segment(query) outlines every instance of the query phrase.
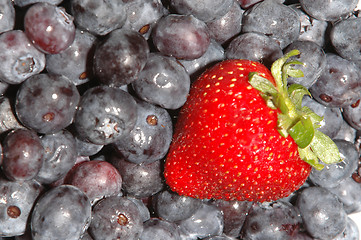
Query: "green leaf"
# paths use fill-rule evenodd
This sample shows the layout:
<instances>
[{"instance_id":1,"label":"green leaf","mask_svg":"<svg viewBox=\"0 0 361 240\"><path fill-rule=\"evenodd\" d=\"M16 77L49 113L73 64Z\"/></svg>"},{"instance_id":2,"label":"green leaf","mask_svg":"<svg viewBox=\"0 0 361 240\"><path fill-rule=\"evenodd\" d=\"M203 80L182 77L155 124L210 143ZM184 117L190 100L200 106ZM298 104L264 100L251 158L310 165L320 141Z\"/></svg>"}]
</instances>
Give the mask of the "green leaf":
<instances>
[{"instance_id":1,"label":"green leaf","mask_svg":"<svg viewBox=\"0 0 361 240\"><path fill-rule=\"evenodd\" d=\"M315 130L312 122L310 118L301 118L298 122L289 129L288 132L290 135L294 140L298 146L300 148L304 148L308 146L311 142L314 136L315 132Z\"/></svg>"},{"instance_id":2,"label":"green leaf","mask_svg":"<svg viewBox=\"0 0 361 240\"><path fill-rule=\"evenodd\" d=\"M315 133L314 137L311 143L310 144L311 149L318 158L318 159L322 161L323 163L328 164L336 163L341 161L341 157L338 149L336 144L326 135L318 130L316 130Z\"/></svg>"},{"instance_id":3,"label":"green leaf","mask_svg":"<svg viewBox=\"0 0 361 240\"><path fill-rule=\"evenodd\" d=\"M254 88L263 93L274 95L278 93L278 92L275 86L269 80L258 75L257 73L253 72L249 74L249 82L252 86Z\"/></svg>"},{"instance_id":4,"label":"green leaf","mask_svg":"<svg viewBox=\"0 0 361 240\"><path fill-rule=\"evenodd\" d=\"M317 156L316 156L310 148L310 147L303 148L305 149L298 148L299 155L301 159L302 159L313 167L318 170L322 170L324 167L324 165L319 163Z\"/></svg>"},{"instance_id":5,"label":"green leaf","mask_svg":"<svg viewBox=\"0 0 361 240\"><path fill-rule=\"evenodd\" d=\"M291 84L288 88L288 93L291 100L296 106L297 109L301 109L302 107L302 101L305 95L311 96L311 94L308 90L308 89L303 86L299 84Z\"/></svg>"},{"instance_id":6,"label":"green leaf","mask_svg":"<svg viewBox=\"0 0 361 240\"><path fill-rule=\"evenodd\" d=\"M274 105L273 98L273 97L269 95L261 93L261 95L260 93L261 97L265 100L267 106L272 109L276 109L278 108Z\"/></svg>"},{"instance_id":7,"label":"green leaf","mask_svg":"<svg viewBox=\"0 0 361 240\"><path fill-rule=\"evenodd\" d=\"M297 78L302 77L304 77L304 73L300 69L296 69L291 65L294 64L301 64L302 66L302 63L298 61L291 61L286 64L288 65L285 65L283 71L285 71L285 72L288 76Z\"/></svg>"},{"instance_id":8,"label":"green leaf","mask_svg":"<svg viewBox=\"0 0 361 240\"><path fill-rule=\"evenodd\" d=\"M278 128L277 130L282 135L280 136L287 137L289 133L288 134L288 129L293 125L293 121L288 115L279 113L278 116L278 120L277 124Z\"/></svg>"},{"instance_id":9,"label":"green leaf","mask_svg":"<svg viewBox=\"0 0 361 240\"><path fill-rule=\"evenodd\" d=\"M304 117L309 117L311 120L313 124L315 129L319 128L321 126L320 124L323 120L324 118L318 115L312 111L309 107L305 106L303 106L301 111Z\"/></svg>"}]
</instances>

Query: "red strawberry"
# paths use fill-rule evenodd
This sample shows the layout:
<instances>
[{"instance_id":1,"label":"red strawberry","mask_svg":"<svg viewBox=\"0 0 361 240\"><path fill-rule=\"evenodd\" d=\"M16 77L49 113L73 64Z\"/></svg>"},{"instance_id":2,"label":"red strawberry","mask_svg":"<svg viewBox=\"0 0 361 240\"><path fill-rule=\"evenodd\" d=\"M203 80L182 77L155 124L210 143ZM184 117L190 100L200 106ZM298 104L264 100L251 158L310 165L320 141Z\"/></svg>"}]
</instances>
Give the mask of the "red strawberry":
<instances>
[{"instance_id":1,"label":"red strawberry","mask_svg":"<svg viewBox=\"0 0 361 240\"><path fill-rule=\"evenodd\" d=\"M319 159L327 163L338 161L339 157L337 147L329 138L316 130L318 122L322 119L307 108L301 106L301 100L305 94L309 94L307 90L299 85L293 85L287 91L285 79L289 76L299 76L300 72L291 68L292 64L299 64L299 62L286 62L288 58L299 53L294 51L288 55L275 62L271 69L272 73L262 64L247 60L227 60L220 63L203 73L193 85L186 103L182 108L177 122L173 140L166 160L165 171L166 182L172 190L184 195L196 198L207 199L211 198L228 200L269 201L285 197L300 187L306 180L311 170L311 164L318 168L324 167L318 161Z\"/></svg>"}]
</instances>

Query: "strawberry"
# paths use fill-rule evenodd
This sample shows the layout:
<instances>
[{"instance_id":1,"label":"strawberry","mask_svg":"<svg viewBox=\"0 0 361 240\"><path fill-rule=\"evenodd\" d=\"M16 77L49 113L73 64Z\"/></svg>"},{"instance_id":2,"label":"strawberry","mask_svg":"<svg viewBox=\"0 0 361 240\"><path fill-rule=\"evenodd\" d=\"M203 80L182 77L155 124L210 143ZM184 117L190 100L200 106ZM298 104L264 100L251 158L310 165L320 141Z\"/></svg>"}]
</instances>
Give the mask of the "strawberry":
<instances>
[{"instance_id":1,"label":"strawberry","mask_svg":"<svg viewBox=\"0 0 361 240\"><path fill-rule=\"evenodd\" d=\"M310 173L312 166L321 170L325 164L340 161L340 156L337 148L330 138L317 130L322 119L308 108L301 105L303 95L310 95L307 89L300 85L296 84L287 87L287 76L297 77L302 76L302 72L293 68L294 64L302 64L297 61L290 61L289 58L300 53L296 49L275 62L270 70L260 63L247 60L226 60L217 64L203 73L192 85L188 99L181 109L175 128L173 140L166 159L164 175L167 183L171 189L179 194L202 199L244 200L261 202L275 200L285 197L302 186Z\"/></svg>"}]
</instances>

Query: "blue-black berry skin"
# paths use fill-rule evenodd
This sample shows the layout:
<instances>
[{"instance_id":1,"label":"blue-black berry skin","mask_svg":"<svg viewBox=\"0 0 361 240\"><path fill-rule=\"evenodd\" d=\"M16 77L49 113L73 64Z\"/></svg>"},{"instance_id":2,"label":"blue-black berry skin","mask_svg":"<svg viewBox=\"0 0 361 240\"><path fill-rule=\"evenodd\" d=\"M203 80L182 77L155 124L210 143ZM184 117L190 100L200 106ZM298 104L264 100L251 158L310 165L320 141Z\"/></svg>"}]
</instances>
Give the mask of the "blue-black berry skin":
<instances>
[{"instance_id":1,"label":"blue-black berry skin","mask_svg":"<svg viewBox=\"0 0 361 240\"><path fill-rule=\"evenodd\" d=\"M24 128L24 127L19 121L15 115L15 113L13 110L13 106L11 100L7 97L4 96L0 97L0 133L3 133L11 131L14 129L20 128Z\"/></svg>"},{"instance_id":2,"label":"blue-black berry skin","mask_svg":"<svg viewBox=\"0 0 361 240\"><path fill-rule=\"evenodd\" d=\"M308 233L314 238L325 239L331 239L337 236L343 232L346 227L346 223L347 215L343 207L342 203L338 200L337 196L332 193L326 189L321 187L310 187L304 189L301 193L297 199L296 205L300 212L303 220L303 225Z\"/></svg>"},{"instance_id":3,"label":"blue-black berry skin","mask_svg":"<svg viewBox=\"0 0 361 240\"><path fill-rule=\"evenodd\" d=\"M31 211L36 200L40 194L43 188L39 183L34 180L24 181L11 181L0 177L0 194L1 198L0 205L0 236L5 237L9 237L18 236L24 234L26 230L28 222L29 216L31 215Z\"/></svg>"},{"instance_id":4,"label":"blue-black berry skin","mask_svg":"<svg viewBox=\"0 0 361 240\"><path fill-rule=\"evenodd\" d=\"M127 17L126 12L125 4L121 1L115 0L104 1L94 0L71 0L71 12L74 17L75 22L79 28L84 29L96 35L105 35L118 28L121 28L124 24Z\"/></svg>"},{"instance_id":5,"label":"blue-black berry skin","mask_svg":"<svg viewBox=\"0 0 361 240\"><path fill-rule=\"evenodd\" d=\"M0 9L2 9L2 16L0 19L0 33L2 33L13 29L15 25L15 9L11 0L1 0L0 3Z\"/></svg>"},{"instance_id":6,"label":"blue-black berry skin","mask_svg":"<svg viewBox=\"0 0 361 240\"><path fill-rule=\"evenodd\" d=\"M95 47L97 40L95 36L86 31L76 29L75 38L72 44L65 50L58 54L46 54L46 70L50 73L56 74L63 75L70 79L75 85L80 85L85 83L89 81L92 77L92 70L93 56Z\"/></svg>"},{"instance_id":7,"label":"blue-black berry skin","mask_svg":"<svg viewBox=\"0 0 361 240\"><path fill-rule=\"evenodd\" d=\"M212 205L206 203L202 203L202 205L196 210L192 216L186 219L179 222L179 226L181 233L185 238L190 237L196 239L197 237L202 239L203 238L210 236L218 235L222 234L224 226L224 221L222 213L218 208Z\"/></svg>"},{"instance_id":8,"label":"blue-black berry skin","mask_svg":"<svg viewBox=\"0 0 361 240\"><path fill-rule=\"evenodd\" d=\"M155 240L153 239L162 240L180 240L180 232L178 227L176 223L169 222L165 220L157 218L152 218L150 219L144 223L144 228L142 233L140 237L140 240Z\"/></svg>"},{"instance_id":9,"label":"blue-black berry skin","mask_svg":"<svg viewBox=\"0 0 361 240\"><path fill-rule=\"evenodd\" d=\"M40 138L35 131L23 128L21 129L17 129L7 134L3 142L3 162L1 168L3 172L9 179L21 181L34 179L37 175L42 167L45 151Z\"/></svg>"},{"instance_id":10,"label":"blue-black berry skin","mask_svg":"<svg viewBox=\"0 0 361 240\"><path fill-rule=\"evenodd\" d=\"M191 78L191 82L195 81L199 75L209 67L225 59L225 51L222 45L213 39L212 39L207 50L201 57L191 60L181 60L183 59L178 60L183 66Z\"/></svg>"},{"instance_id":11,"label":"blue-black berry skin","mask_svg":"<svg viewBox=\"0 0 361 240\"><path fill-rule=\"evenodd\" d=\"M286 5L280 3L276 1L262 1L256 4L251 8L246 11L243 16L242 23L242 32L259 32L269 36L279 42L281 49L285 48L288 45L299 38L300 32L300 22L299 17L295 10Z\"/></svg>"},{"instance_id":12,"label":"blue-black berry skin","mask_svg":"<svg viewBox=\"0 0 361 240\"><path fill-rule=\"evenodd\" d=\"M326 66L319 79L314 83L310 89L312 96L318 101L326 106L331 107L346 107L356 103L361 97L361 84L359 80L360 76L360 68L353 62L343 58L341 56L331 53L326 53Z\"/></svg>"},{"instance_id":13,"label":"blue-black berry skin","mask_svg":"<svg viewBox=\"0 0 361 240\"><path fill-rule=\"evenodd\" d=\"M190 60L201 57L207 49L211 40L208 28L204 22L196 18L192 15L170 14L165 16L158 21L152 33L152 40L156 48L163 54L168 56L172 56L178 59L183 59Z\"/></svg>"},{"instance_id":14,"label":"blue-black berry skin","mask_svg":"<svg viewBox=\"0 0 361 240\"><path fill-rule=\"evenodd\" d=\"M246 219L248 215L252 208L253 203L252 202L244 201L228 201L217 199L212 202L212 204L222 211L224 220L224 226L223 233L227 235L228 236L237 238L239 235Z\"/></svg>"},{"instance_id":15,"label":"blue-black berry skin","mask_svg":"<svg viewBox=\"0 0 361 240\"><path fill-rule=\"evenodd\" d=\"M226 14L219 18L206 22L210 34L213 39L222 45L227 43L241 32L242 20L243 13L244 11L237 2L238 1L233 1L233 4Z\"/></svg>"},{"instance_id":16,"label":"blue-black berry skin","mask_svg":"<svg viewBox=\"0 0 361 240\"><path fill-rule=\"evenodd\" d=\"M60 75L46 73L42 73L33 76L24 81L17 93L15 108L17 116L23 125L36 131L44 134L57 132L68 126L72 123L76 109L80 99L80 95L74 83L64 76Z\"/></svg>"},{"instance_id":17,"label":"blue-black berry skin","mask_svg":"<svg viewBox=\"0 0 361 240\"><path fill-rule=\"evenodd\" d=\"M335 138L337 134L341 131L341 127L343 120L342 113L340 109L341 108L336 108L328 107L318 102L313 98L312 98L308 96L303 98L303 100L302 105L307 107L320 116L324 117L323 118L320 125L322 125L317 129L327 135L331 138Z\"/></svg>"},{"instance_id":18,"label":"blue-black berry skin","mask_svg":"<svg viewBox=\"0 0 361 240\"><path fill-rule=\"evenodd\" d=\"M305 12L316 19L333 22L345 17L351 13L357 7L358 0L304 0L300 0L300 3Z\"/></svg>"},{"instance_id":19,"label":"blue-black berry skin","mask_svg":"<svg viewBox=\"0 0 361 240\"><path fill-rule=\"evenodd\" d=\"M31 5L36 3L43 2L51 4L56 5L60 4L63 0L13 0L13 1L16 6L23 7Z\"/></svg>"},{"instance_id":20,"label":"blue-black berry skin","mask_svg":"<svg viewBox=\"0 0 361 240\"><path fill-rule=\"evenodd\" d=\"M115 142L120 139L131 131L135 125L137 116L137 104L133 97L128 93L120 89L104 86L98 86L88 89L82 96L74 120L74 125L79 138L95 144L103 145Z\"/></svg>"},{"instance_id":21,"label":"blue-black berry skin","mask_svg":"<svg viewBox=\"0 0 361 240\"><path fill-rule=\"evenodd\" d=\"M331 30L330 37L332 44L339 55L349 60L356 61L361 61L361 56L360 50L361 48L361 44L359 40L361 36L361 18L350 18L341 21L335 24Z\"/></svg>"},{"instance_id":22,"label":"blue-black berry skin","mask_svg":"<svg viewBox=\"0 0 361 240\"><path fill-rule=\"evenodd\" d=\"M319 20L314 18L310 16L306 13L304 11L299 3L294 3L296 4L288 5L292 8L298 13L300 20L301 24L300 35L298 39L298 40L303 41L312 41L318 44L319 46L324 47L325 45L326 40L325 36L327 35L326 30L328 26L328 22L323 20Z\"/></svg>"},{"instance_id":23,"label":"blue-black berry skin","mask_svg":"<svg viewBox=\"0 0 361 240\"><path fill-rule=\"evenodd\" d=\"M89 229L90 233L95 240L115 240L113 239L131 240L138 239L143 230L143 223L140 216L139 211L136 205L130 200L124 197L114 196L103 199L94 206L92 214L92 220Z\"/></svg>"},{"instance_id":24,"label":"blue-black berry skin","mask_svg":"<svg viewBox=\"0 0 361 240\"><path fill-rule=\"evenodd\" d=\"M295 49L299 50L300 54L295 57L293 57L290 59L299 61L303 64L293 66L296 69L300 69L303 73L304 76L296 78L292 77L288 78L288 81L290 84L295 83L300 84L307 88L309 88L316 82L323 72L326 66L326 55L324 51L317 43L310 41L295 41L285 48L285 54Z\"/></svg>"},{"instance_id":25,"label":"blue-black berry skin","mask_svg":"<svg viewBox=\"0 0 361 240\"><path fill-rule=\"evenodd\" d=\"M131 83L137 78L139 73L145 65L149 54L149 45L143 36L139 33L133 30L127 29L116 29L109 34L107 38L102 41L97 47L94 54L94 59L93 68L95 75L102 84L117 87Z\"/></svg>"},{"instance_id":26,"label":"blue-black berry skin","mask_svg":"<svg viewBox=\"0 0 361 240\"><path fill-rule=\"evenodd\" d=\"M126 2L126 6L127 18L123 28L130 29L139 32L144 38L148 40L154 27L159 19L166 14L167 11L162 4L161 0L131 0L133 1Z\"/></svg>"},{"instance_id":27,"label":"blue-black berry skin","mask_svg":"<svg viewBox=\"0 0 361 240\"><path fill-rule=\"evenodd\" d=\"M274 39L262 33L252 32L247 32L249 33L244 33L237 36L230 42L225 51L226 59L247 59L253 61L258 61L270 67L272 63L283 55L282 50L278 42Z\"/></svg>"},{"instance_id":28,"label":"blue-black berry skin","mask_svg":"<svg viewBox=\"0 0 361 240\"><path fill-rule=\"evenodd\" d=\"M24 81L28 78L32 76L41 72L45 67L45 54L41 52L32 44L23 31L19 30L12 30L5 33L1 34L0 39L0 57L2 60L2 66L0 69L0 76L1 80L9 84L18 84Z\"/></svg>"},{"instance_id":29,"label":"blue-black berry skin","mask_svg":"<svg viewBox=\"0 0 361 240\"><path fill-rule=\"evenodd\" d=\"M339 201L342 202L344 208L347 214L358 213L361 211L361 192L360 183L356 182L352 177L349 177L342 181L337 185L333 187L328 187L327 189L338 197Z\"/></svg>"},{"instance_id":30,"label":"blue-black berry skin","mask_svg":"<svg viewBox=\"0 0 361 240\"><path fill-rule=\"evenodd\" d=\"M39 2L30 6L25 15L24 20L24 26L25 32L30 41L41 51L45 53L51 54L55 54L59 53L69 47L73 41L75 36L75 26L73 22L73 17L65 11L65 8L59 7L55 5L49 3L43 2Z\"/></svg>"},{"instance_id":31,"label":"blue-black berry skin","mask_svg":"<svg viewBox=\"0 0 361 240\"><path fill-rule=\"evenodd\" d=\"M56 133L43 135L41 138L42 145L44 146L45 151L43 163L41 168L36 178L40 182L44 184L49 184L54 182L58 180L62 177L72 168L75 163L77 159L76 143L74 138L72 134L66 130L63 130Z\"/></svg>"},{"instance_id":32,"label":"blue-black berry skin","mask_svg":"<svg viewBox=\"0 0 361 240\"><path fill-rule=\"evenodd\" d=\"M270 203L254 204L247 217L242 231L242 236L246 239L260 239L264 236L268 236L268 239L292 239L292 236L297 233L301 225L302 220L298 213L297 209L291 204L287 202L279 201Z\"/></svg>"},{"instance_id":33,"label":"blue-black berry skin","mask_svg":"<svg viewBox=\"0 0 361 240\"><path fill-rule=\"evenodd\" d=\"M138 79L133 82L132 86L139 97L145 101L155 104L167 109L176 109L182 106L186 102L190 87L190 77L182 65L177 62L175 58L162 55L158 53L151 53L144 68L140 73Z\"/></svg>"},{"instance_id":34,"label":"blue-black berry skin","mask_svg":"<svg viewBox=\"0 0 361 240\"><path fill-rule=\"evenodd\" d=\"M89 226L91 219L91 205L87 196L80 190L77 187L69 185L61 185L46 192L37 202L32 213L31 220L31 230L33 239L43 240L56 239L78 240Z\"/></svg>"},{"instance_id":35,"label":"blue-black berry skin","mask_svg":"<svg viewBox=\"0 0 361 240\"><path fill-rule=\"evenodd\" d=\"M170 2L172 6L179 14L192 15L201 20L205 22L211 21L219 18L225 15L229 11L233 4L233 0L201 0L197 1L187 0L174 0Z\"/></svg>"},{"instance_id":36,"label":"blue-black berry skin","mask_svg":"<svg viewBox=\"0 0 361 240\"><path fill-rule=\"evenodd\" d=\"M129 134L114 143L115 148L129 161L135 163L150 163L162 159L166 154L172 139L173 127L171 118L168 112L164 109L149 103L142 101L137 101L137 119L134 127Z\"/></svg>"},{"instance_id":37,"label":"blue-black berry skin","mask_svg":"<svg viewBox=\"0 0 361 240\"><path fill-rule=\"evenodd\" d=\"M334 187L344 180L351 177L352 173L355 172L358 166L359 154L356 148L353 143L345 140L336 139L334 140L339 150L343 161L337 163L331 164L326 165L322 170L318 170L312 169L309 179L315 184L324 187Z\"/></svg>"},{"instance_id":38,"label":"blue-black berry skin","mask_svg":"<svg viewBox=\"0 0 361 240\"><path fill-rule=\"evenodd\" d=\"M200 207L202 203L200 199L190 198L192 197L178 195L177 193L166 190L164 190L153 196L152 199L153 206L155 213L161 218L173 222L177 222L188 218Z\"/></svg>"},{"instance_id":39,"label":"blue-black berry skin","mask_svg":"<svg viewBox=\"0 0 361 240\"><path fill-rule=\"evenodd\" d=\"M140 198L144 198L149 197L161 191L164 187L164 181L162 175L162 169L160 161L156 161L151 163L145 164L136 164L125 160L121 157L113 155L110 160L112 164L116 167L123 179L122 187L125 193L129 196Z\"/></svg>"}]
</instances>

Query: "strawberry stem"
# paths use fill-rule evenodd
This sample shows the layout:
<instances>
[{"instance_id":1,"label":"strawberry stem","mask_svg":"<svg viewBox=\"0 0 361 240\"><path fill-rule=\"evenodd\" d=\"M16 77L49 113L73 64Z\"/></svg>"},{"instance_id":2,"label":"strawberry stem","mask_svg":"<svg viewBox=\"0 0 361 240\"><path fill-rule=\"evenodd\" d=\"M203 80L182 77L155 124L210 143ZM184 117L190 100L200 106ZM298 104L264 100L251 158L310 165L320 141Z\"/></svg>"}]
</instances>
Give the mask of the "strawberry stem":
<instances>
[{"instance_id":1,"label":"strawberry stem","mask_svg":"<svg viewBox=\"0 0 361 240\"><path fill-rule=\"evenodd\" d=\"M292 68L295 65L303 64L300 61L288 59L301 53L297 50L292 50L284 56L273 63L271 70L276 86L275 86L268 80L260 76L256 73L249 74L249 82L254 88L260 91L268 106L272 108L277 108L281 111L278 116L278 130L281 136L286 137L291 136L299 147L299 154L302 159L320 171L325 166L321 163L330 164L339 162L341 159L337 146L328 136L317 130L323 118L319 116L307 107L302 107L302 100L305 95L312 96L304 86L297 84L293 84L288 87L287 81L288 77L302 77L303 73L301 70Z\"/></svg>"}]
</instances>

